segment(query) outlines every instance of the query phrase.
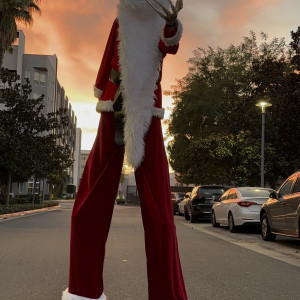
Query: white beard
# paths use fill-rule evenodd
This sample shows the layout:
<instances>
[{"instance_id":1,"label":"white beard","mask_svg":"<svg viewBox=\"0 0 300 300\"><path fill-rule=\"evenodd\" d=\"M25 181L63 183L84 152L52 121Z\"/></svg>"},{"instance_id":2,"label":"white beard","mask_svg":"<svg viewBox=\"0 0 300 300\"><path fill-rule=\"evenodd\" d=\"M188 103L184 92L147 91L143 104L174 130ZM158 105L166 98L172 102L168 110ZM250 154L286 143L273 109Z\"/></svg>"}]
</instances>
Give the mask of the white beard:
<instances>
[{"instance_id":1,"label":"white beard","mask_svg":"<svg viewBox=\"0 0 300 300\"><path fill-rule=\"evenodd\" d=\"M128 163L136 169L140 165L143 160L145 150L144 137L148 131L152 118L152 110L155 102L154 100L155 96L154 92L157 88L156 82L159 78L160 74L162 55L158 47L162 30L163 30L165 22L153 9L145 0L120 0L118 20L119 20L119 60L121 76L121 87L123 98L123 108L125 115L124 135L125 147L125 156ZM162 4L168 7L168 0L159 0Z\"/></svg>"},{"instance_id":2,"label":"white beard","mask_svg":"<svg viewBox=\"0 0 300 300\"><path fill-rule=\"evenodd\" d=\"M153 17L157 14L154 10L154 9L150 7L150 5L145 1L147 0L120 0L120 2L123 2L128 8L132 10L136 17L142 19L147 19Z\"/></svg>"}]
</instances>

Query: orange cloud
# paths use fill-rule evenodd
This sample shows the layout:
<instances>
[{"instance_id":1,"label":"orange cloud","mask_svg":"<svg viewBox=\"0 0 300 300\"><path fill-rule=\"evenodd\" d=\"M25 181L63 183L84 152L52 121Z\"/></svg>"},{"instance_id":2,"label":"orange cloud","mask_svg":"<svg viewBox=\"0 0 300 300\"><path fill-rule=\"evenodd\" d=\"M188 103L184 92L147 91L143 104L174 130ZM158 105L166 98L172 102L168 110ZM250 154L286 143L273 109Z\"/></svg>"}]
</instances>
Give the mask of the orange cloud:
<instances>
[{"instance_id":1,"label":"orange cloud","mask_svg":"<svg viewBox=\"0 0 300 300\"><path fill-rule=\"evenodd\" d=\"M116 4L119 0L60 0L50 1L42 0L41 5L42 15L34 15L34 24L29 28L22 27L26 37L26 53L50 55L56 54L58 58L58 77L60 84L64 87L77 116L79 127L97 128L98 116L95 112L95 104L97 100L93 96L92 89L102 57L112 23L117 13ZM186 75L188 68L187 60L193 56L192 51L198 47L226 47L231 43L240 42L243 36L247 35L250 29L255 29L255 22L260 21L258 31L271 29L276 34L288 26L287 32L298 27L288 27L292 19L298 24L298 14L288 13L286 19L271 18L272 12L276 15L284 6L288 12L299 12L300 4L296 4L292 7L286 8L285 0L233 0L229 1L193 0L184 0L184 9L180 12L179 16L184 26L183 36L178 54L174 56L168 56L164 62L163 77L163 90L169 90L171 85L177 84L175 79L179 79ZM164 105L169 107L171 100L164 96ZM87 129L83 129L83 134L91 137ZM86 149L90 148L82 146Z\"/></svg>"},{"instance_id":2,"label":"orange cloud","mask_svg":"<svg viewBox=\"0 0 300 300\"><path fill-rule=\"evenodd\" d=\"M96 0L78 0L76 1L60 1L50 2L42 1L41 5L42 15L34 15L34 25L30 28L22 28L26 36L26 53L41 54L49 55L56 54L58 58L58 76L61 84L64 86L69 97L76 99L76 95L86 93L86 96L92 96L92 88L101 59L111 25L116 14L116 7L108 2Z\"/></svg>"},{"instance_id":3,"label":"orange cloud","mask_svg":"<svg viewBox=\"0 0 300 300\"><path fill-rule=\"evenodd\" d=\"M238 0L230 2L230 7L224 9L220 22L224 26L230 26L236 28L238 28L252 19L255 15L259 13L262 8L281 2L283 0L261 0L243 1Z\"/></svg>"}]
</instances>

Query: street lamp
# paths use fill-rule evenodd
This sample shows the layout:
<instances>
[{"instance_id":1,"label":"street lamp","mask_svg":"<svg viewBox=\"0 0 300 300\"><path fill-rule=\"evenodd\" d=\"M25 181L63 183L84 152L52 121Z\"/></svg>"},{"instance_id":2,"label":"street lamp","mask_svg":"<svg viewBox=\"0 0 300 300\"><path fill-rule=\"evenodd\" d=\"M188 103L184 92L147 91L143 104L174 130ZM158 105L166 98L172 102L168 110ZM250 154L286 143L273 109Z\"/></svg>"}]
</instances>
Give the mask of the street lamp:
<instances>
[{"instance_id":1,"label":"street lamp","mask_svg":"<svg viewBox=\"0 0 300 300\"><path fill-rule=\"evenodd\" d=\"M265 118L266 108L272 106L272 104L265 100L261 100L260 102L256 104L256 106L261 107L262 117L262 131L261 150L261 187L264 187L264 154L265 136Z\"/></svg>"}]
</instances>

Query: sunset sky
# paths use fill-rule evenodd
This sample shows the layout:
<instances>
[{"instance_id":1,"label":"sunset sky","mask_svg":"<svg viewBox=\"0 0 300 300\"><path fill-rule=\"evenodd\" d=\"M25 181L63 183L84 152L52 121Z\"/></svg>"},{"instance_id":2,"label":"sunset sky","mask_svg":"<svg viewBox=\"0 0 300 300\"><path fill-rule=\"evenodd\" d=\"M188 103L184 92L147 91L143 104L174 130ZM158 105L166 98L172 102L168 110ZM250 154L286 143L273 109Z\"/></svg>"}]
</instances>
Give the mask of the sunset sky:
<instances>
[{"instance_id":1,"label":"sunset sky","mask_svg":"<svg viewBox=\"0 0 300 300\"><path fill-rule=\"evenodd\" d=\"M25 50L27 54L58 55L58 78L60 83L64 88L77 117L78 121L77 126L83 130L82 143L82 148L87 150L91 148L95 137L100 115L95 112L96 100L93 95L93 87L111 26L116 14L116 6L117 0L62 0L48 1L42 0L41 5L42 15L34 14L34 25L29 28L19 27L24 31L26 38L26 46ZM258 34L263 31L270 37L284 37L289 44L291 30L295 31L300 24L300 0L184 0L184 8L179 15L184 27L183 37L181 41L179 53L175 56L167 57L164 64L163 77L163 89L167 90L186 74L188 69L187 61L192 55L192 51L198 47L206 48L210 46L215 47L228 47L231 43L239 44L244 36L248 36L250 29ZM164 107L172 107L172 99L164 96Z\"/></svg>"}]
</instances>

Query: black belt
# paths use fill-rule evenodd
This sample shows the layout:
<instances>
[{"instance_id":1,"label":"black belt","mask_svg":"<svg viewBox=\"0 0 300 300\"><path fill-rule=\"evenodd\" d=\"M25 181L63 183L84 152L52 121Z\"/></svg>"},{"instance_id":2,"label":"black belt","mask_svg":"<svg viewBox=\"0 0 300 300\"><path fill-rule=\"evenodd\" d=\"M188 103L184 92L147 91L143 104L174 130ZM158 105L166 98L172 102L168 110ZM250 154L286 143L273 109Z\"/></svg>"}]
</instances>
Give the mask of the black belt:
<instances>
[{"instance_id":1,"label":"black belt","mask_svg":"<svg viewBox=\"0 0 300 300\"><path fill-rule=\"evenodd\" d=\"M123 145L124 143L124 122L123 103L123 99L120 86L121 83L120 74L118 71L112 68L110 76L110 80L117 85L118 85L118 89L115 95L114 100L113 108L114 110L115 130L115 143L118 145Z\"/></svg>"}]
</instances>

